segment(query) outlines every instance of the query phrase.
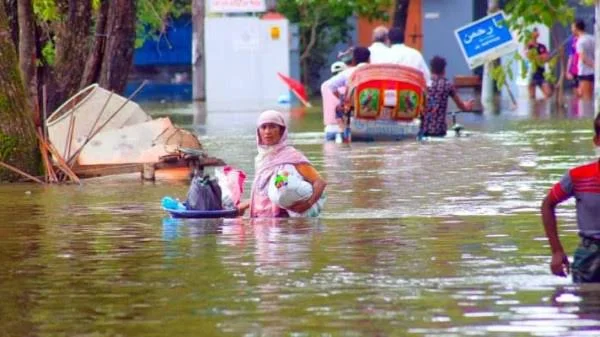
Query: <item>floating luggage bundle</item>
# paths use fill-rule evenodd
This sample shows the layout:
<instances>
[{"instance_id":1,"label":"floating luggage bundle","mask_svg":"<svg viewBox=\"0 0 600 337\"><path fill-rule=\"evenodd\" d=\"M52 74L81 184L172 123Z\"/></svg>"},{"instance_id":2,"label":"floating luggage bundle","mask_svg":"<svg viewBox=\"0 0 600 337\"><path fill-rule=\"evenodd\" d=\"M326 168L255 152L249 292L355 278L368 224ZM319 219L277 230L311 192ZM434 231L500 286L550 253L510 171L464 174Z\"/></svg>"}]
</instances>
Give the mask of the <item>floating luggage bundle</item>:
<instances>
[{"instance_id":1,"label":"floating luggage bundle","mask_svg":"<svg viewBox=\"0 0 600 337\"><path fill-rule=\"evenodd\" d=\"M409 121L420 116L424 108L427 86L422 72L411 67L389 64L369 64L359 68L354 72L349 81L349 89L348 102L354 112L353 118L364 119L388 119L404 121Z\"/></svg>"}]
</instances>

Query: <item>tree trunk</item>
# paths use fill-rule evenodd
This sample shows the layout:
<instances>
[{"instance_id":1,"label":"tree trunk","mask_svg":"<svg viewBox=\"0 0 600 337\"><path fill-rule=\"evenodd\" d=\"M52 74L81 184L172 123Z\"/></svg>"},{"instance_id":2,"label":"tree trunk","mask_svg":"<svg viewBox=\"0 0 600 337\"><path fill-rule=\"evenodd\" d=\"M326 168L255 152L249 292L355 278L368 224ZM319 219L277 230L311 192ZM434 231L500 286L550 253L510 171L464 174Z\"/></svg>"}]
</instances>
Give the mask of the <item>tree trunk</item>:
<instances>
[{"instance_id":1,"label":"tree trunk","mask_svg":"<svg viewBox=\"0 0 600 337\"><path fill-rule=\"evenodd\" d=\"M104 55L107 35L106 32L106 27L108 14L109 2L108 0L102 0L100 9L96 20L95 35L93 41L84 70L80 85L80 89L84 88L93 83L98 82L100 76L103 57Z\"/></svg>"},{"instance_id":2,"label":"tree trunk","mask_svg":"<svg viewBox=\"0 0 600 337\"><path fill-rule=\"evenodd\" d=\"M18 46L19 30L17 8L17 0L2 0L4 2L6 14L8 18L8 24L10 28L11 34L12 39L15 46Z\"/></svg>"},{"instance_id":3,"label":"tree trunk","mask_svg":"<svg viewBox=\"0 0 600 337\"><path fill-rule=\"evenodd\" d=\"M35 21L32 4L32 0L18 0L18 11L19 37L19 65L23 78L31 109L30 111L35 111L37 100L37 89L36 48L36 38ZM33 116L36 125L41 125L41 118L38 114Z\"/></svg>"},{"instance_id":4,"label":"tree trunk","mask_svg":"<svg viewBox=\"0 0 600 337\"><path fill-rule=\"evenodd\" d=\"M305 86L309 85L310 81L310 69L308 61L308 58L305 59L300 61L301 63L301 70L302 82L304 85Z\"/></svg>"},{"instance_id":5,"label":"tree trunk","mask_svg":"<svg viewBox=\"0 0 600 337\"><path fill-rule=\"evenodd\" d=\"M39 174L39 155L34 126L28 106L24 87L19 69L16 51L9 30L8 20L3 1L0 1L0 58L3 62L0 62L0 160L31 174ZM21 178L10 171L0 167L0 181L15 181Z\"/></svg>"},{"instance_id":6,"label":"tree trunk","mask_svg":"<svg viewBox=\"0 0 600 337\"><path fill-rule=\"evenodd\" d=\"M52 111L78 91L81 80L81 72L85 65L89 49L87 42L90 36L91 4L91 0L56 0L58 10L63 19L58 26L56 37L56 51L54 72L54 81L53 85L55 92L49 97L48 106L50 111Z\"/></svg>"},{"instance_id":7,"label":"tree trunk","mask_svg":"<svg viewBox=\"0 0 600 337\"><path fill-rule=\"evenodd\" d=\"M117 93L122 93L125 88L133 59L135 36L136 9L135 0L111 0L109 6L106 31L108 36L100 74L99 85L108 90L113 90Z\"/></svg>"},{"instance_id":8,"label":"tree trunk","mask_svg":"<svg viewBox=\"0 0 600 337\"><path fill-rule=\"evenodd\" d=\"M406 25L407 21L409 4L410 0L395 0L396 4L394 12L393 23L393 27L401 28L404 32L406 29Z\"/></svg>"},{"instance_id":9,"label":"tree trunk","mask_svg":"<svg viewBox=\"0 0 600 337\"><path fill-rule=\"evenodd\" d=\"M193 78L193 100L199 100L203 101L206 99L205 84L205 60L204 37L205 5L205 0L193 0L192 7L193 36L192 43L192 56Z\"/></svg>"}]
</instances>

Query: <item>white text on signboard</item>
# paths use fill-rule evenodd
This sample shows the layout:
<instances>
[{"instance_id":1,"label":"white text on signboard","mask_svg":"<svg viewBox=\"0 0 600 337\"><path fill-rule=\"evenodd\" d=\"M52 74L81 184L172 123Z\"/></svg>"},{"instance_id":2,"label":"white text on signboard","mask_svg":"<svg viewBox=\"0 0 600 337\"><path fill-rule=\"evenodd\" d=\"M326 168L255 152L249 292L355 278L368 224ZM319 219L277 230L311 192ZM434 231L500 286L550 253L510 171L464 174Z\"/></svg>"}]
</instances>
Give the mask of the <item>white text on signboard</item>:
<instances>
[{"instance_id":1,"label":"white text on signboard","mask_svg":"<svg viewBox=\"0 0 600 337\"><path fill-rule=\"evenodd\" d=\"M266 11L265 0L207 0L209 12L216 13L232 13L255 12L262 12Z\"/></svg>"}]
</instances>

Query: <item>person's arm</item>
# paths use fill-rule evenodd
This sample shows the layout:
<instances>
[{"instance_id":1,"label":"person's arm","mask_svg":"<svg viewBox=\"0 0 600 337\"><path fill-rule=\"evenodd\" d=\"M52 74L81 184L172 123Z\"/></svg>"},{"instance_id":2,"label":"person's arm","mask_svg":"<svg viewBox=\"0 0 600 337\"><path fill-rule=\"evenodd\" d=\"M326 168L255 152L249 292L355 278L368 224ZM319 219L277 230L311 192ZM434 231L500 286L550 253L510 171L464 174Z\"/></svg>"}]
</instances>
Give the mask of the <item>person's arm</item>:
<instances>
[{"instance_id":1,"label":"person's arm","mask_svg":"<svg viewBox=\"0 0 600 337\"><path fill-rule=\"evenodd\" d=\"M541 63L545 63L549 60L550 56L550 54L547 48L544 48L542 54L541 52L538 56L539 60Z\"/></svg>"},{"instance_id":2,"label":"person's arm","mask_svg":"<svg viewBox=\"0 0 600 337\"><path fill-rule=\"evenodd\" d=\"M339 92L339 89L346 86L347 84L347 77L345 71L342 71L334 76L328 80L328 87L335 96L340 100L341 96Z\"/></svg>"},{"instance_id":3,"label":"person's arm","mask_svg":"<svg viewBox=\"0 0 600 337\"><path fill-rule=\"evenodd\" d=\"M555 210L556 206L561 202L568 199L572 194L572 185L569 173L567 173L561 180L560 182L555 185L544 199L541 206L541 215L545 233L551 249L552 257L550 268L552 273L557 276L566 277L569 272L569 263L567 255L565 253L559 237Z\"/></svg>"},{"instance_id":4,"label":"person's arm","mask_svg":"<svg viewBox=\"0 0 600 337\"><path fill-rule=\"evenodd\" d=\"M574 79L573 78L573 74L571 74L570 70L572 66L573 58L572 54L571 53L568 57L566 69L566 78L570 80Z\"/></svg>"},{"instance_id":5,"label":"person's arm","mask_svg":"<svg viewBox=\"0 0 600 337\"><path fill-rule=\"evenodd\" d=\"M237 207L238 213L239 216L243 216L245 212L249 207L250 206L250 202L251 201L247 200L239 203Z\"/></svg>"},{"instance_id":6,"label":"person's arm","mask_svg":"<svg viewBox=\"0 0 600 337\"><path fill-rule=\"evenodd\" d=\"M289 210L298 213L302 213L306 211L312 207L321 197L327 185L325 181L311 164L300 164L295 166L297 170L303 177L307 182L311 183L313 188L313 192L311 196L306 200L302 200L295 203L289 207Z\"/></svg>"},{"instance_id":7,"label":"person's arm","mask_svg":"<svg viewBox=\"0 0 600 337\"><path fill-rule=\"evenodd\" d=\"M474 100L472 99L468 101L463 101L457 93L453 86L450 89L450 95L457 106L460 110L461 111L471 111L473 110Z\"/></svg>"}]
</instances>

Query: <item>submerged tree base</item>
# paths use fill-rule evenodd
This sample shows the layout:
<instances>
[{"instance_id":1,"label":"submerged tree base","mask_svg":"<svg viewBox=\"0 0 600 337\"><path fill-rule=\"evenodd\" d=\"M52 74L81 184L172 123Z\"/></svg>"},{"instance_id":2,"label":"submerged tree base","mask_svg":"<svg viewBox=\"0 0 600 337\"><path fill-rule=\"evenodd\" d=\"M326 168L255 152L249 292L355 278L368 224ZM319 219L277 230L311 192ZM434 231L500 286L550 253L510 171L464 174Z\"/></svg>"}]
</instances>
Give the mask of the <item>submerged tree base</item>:
<instances>
[{"instance_id":1,"label":"submerged tree base","mask_svg":"<svg viewBox=\"0 0 600 337\"><path fill-rule=\"evenodd\" d=\"M35 175L40 172L40 166L39 154L31 110L28 105L14 45L9 35L1 35L0 40L0 79L0 161L4 162L30 174ZM5 168L0 168L0 182L17 181L21 179L20 175ZM4 3L0 1L0 30L6 33L9 28Z\"/></svg>"}]
</instances>

